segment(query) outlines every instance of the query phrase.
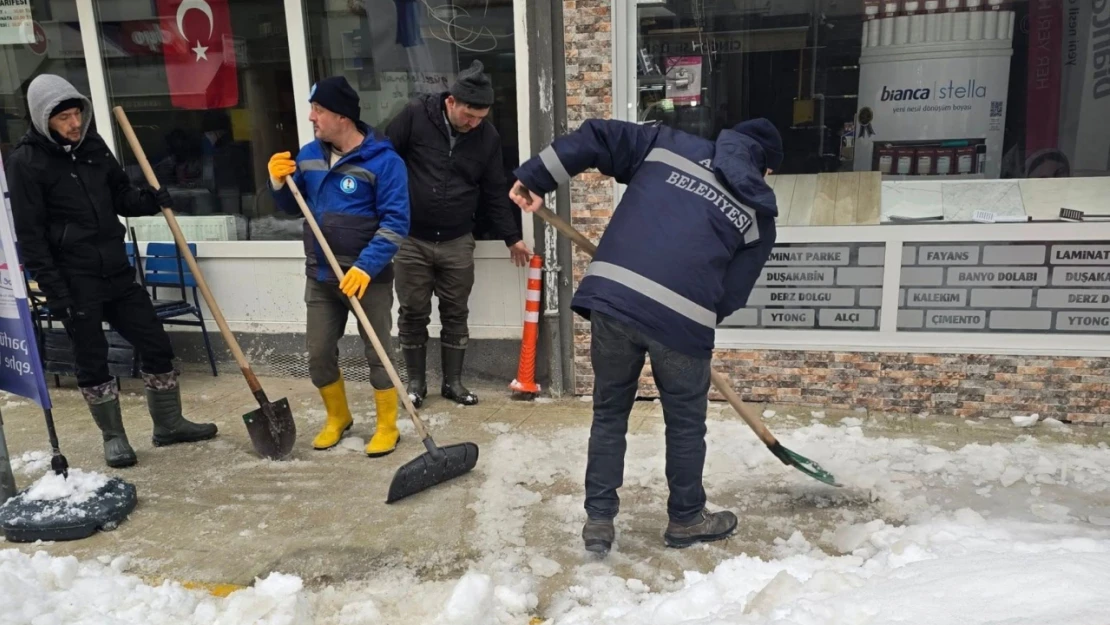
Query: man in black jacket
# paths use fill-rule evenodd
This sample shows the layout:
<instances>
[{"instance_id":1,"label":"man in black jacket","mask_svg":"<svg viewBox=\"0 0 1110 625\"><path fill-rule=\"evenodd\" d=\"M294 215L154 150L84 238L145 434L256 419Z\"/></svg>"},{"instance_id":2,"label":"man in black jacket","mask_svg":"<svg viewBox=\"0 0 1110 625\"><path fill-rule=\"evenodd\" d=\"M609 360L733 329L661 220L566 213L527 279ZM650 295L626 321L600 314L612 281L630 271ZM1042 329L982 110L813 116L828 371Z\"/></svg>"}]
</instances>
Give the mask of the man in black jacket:
<instances>
[{"instance_id":1,"label":"man in black jacket","mask_svg":"<svg viewBox=\"0 0 1110 625\"><path fill-rule=\"evenodd\" d=\"M493 125L485 120L495 99L492 85L480 62L476 61L461 73L449 92L417 96L388 126L385 132L407 165L410 190L411 225L409 235L394 258L396 285L400 305L398 331L408 373L407 391L415 406L420 406L426 396L425 364L432 293L440 298L441 350L443 375L442 396L463 405L475 405L479 399L462 384L461 374L468 337L468 301L474 282L475 214L479 208L487 212L497 233L503 238L516 265L526 266L531 255L513 215L502 160L501 139Z\"/></svg>"},{"instance_id":2,"label":"man in black jacket","mask_svg":"<svg viewBox=\"0 0 1110 625\"><path fill-rule=\"evenodd\" d=\"M60 76L45 74L33 80L26 91L32 126L10 155L7 170L16 233L23 262L45 296L51 315L61 319L74 347L78 385L102 434L106 464L112 467L131 466L138 461L124 430L116 385L108 368L108 346L102 324L107 322L136 348L141 357L146 399L153 422L153 444L157 446L210 439L218 433L215 424L194 424L183 417L171 343L145 290L137 282L124 245L125 228L118 217L153 215L172 203L167 191L134 187L99 135L91 130L91 102Z\"/></svg>"}]
</instances>

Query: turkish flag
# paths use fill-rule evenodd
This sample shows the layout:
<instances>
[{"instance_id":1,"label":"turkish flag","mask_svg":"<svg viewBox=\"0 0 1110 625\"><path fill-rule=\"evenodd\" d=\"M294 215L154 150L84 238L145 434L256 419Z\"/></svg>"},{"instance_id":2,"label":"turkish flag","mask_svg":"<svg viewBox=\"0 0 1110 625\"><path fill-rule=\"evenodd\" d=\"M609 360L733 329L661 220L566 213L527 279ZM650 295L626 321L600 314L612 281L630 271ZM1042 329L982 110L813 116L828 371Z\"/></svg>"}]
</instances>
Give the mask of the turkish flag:
<instances>
[{"instance_id":1,"label":"turkish flag","mask_svg":"<svg viewBox=\"0 0 1110 625\"><path fill-rule=\"evenodd\" d=\"M239 100L237 68L227 0L157 0L158 10L163 36L163 50L166 75L173 105L184 109L211 109L235 106Z\"/></svg>"}]
</instances>

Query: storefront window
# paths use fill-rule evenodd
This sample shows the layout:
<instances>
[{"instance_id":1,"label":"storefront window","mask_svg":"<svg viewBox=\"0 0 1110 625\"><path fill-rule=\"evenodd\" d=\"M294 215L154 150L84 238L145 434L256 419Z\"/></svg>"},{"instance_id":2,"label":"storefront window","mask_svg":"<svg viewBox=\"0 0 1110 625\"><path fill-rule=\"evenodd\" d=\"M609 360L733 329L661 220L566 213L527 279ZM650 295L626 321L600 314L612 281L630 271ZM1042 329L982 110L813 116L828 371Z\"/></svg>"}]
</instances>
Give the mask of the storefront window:
<instances>
[{"instance_id":1,"label":"storefront window","mask_svg":"<svg viewBox=\"0 0 1110 625\"><path fill-rule=\"evenodd\" d=\"M84 94L89 94L89 83L84 62L75 1L71 0L33 1L29 7L17 5L4 10L8 12L0 23L0 115L0 153L6 159L19 140L31 127L27 109L26 88L35 77L45 73L56 74L66 79Z\"/></svg>"},{"instance_id":2,"label":"storefront window","mask_svg":"<svg viewBox=\"0 0 1110 625\"><path fill-rule=\"evenodd\" d=\"M304 5L312 80L338 75L344 76L360 96L363 121L375 128L384 128L412 97L422 93L440 93L449 89L460 69L468 67L477 58L493 81L496 98L488 119L497 128L502 142L504 170L512 183L511 173L519 164L517 129L513 9L511 0L488 0L460 3L429 2L425 0L326 0L322 2L306 1ZM480 239L496 239L480 209L475 236ZM521 217L518 211L513 211L519 221Z\"/></svg>"},{"instance_id":3,"label":"storefront window","mask_svg":"<svg viewBox=\"0 0 1110 625\"><path fill-rule=\"evenodd\" d=\"M757 1L733 3L696 1L638 3L638 121L658 121L708 138L746 118L766 116L782 131L787 159L771 181L780 203L780 221L792 225L849 225L914 219L964 222L996 218L1056 219L1062 207L1091 206L1110 191L1110 70L1110 3L1099 0L814 0L810 2ZM1066 189L1048 178L1073 178Z\"/></svg>"},{"instance_id":4,"label":"storefront window","mask_svg":"<svg viewBox=\"0 0 1110 625\"><path fill-rule=\"evenodd\" d=\"M268 190L266 163L273 152L290 149L298 143L285 15L282 0L156 0L149 2L97 0L95 4L110 105L123 107L161 184L170 191L187 237L194 240L251 240L300 239L300 220L277 211ZM139 240L170 240L163 218L159 217L128 219ZM121 160L136 183L145 181L128 143L112 121ZM109 127L106 120L100 120L101 133Z\"/></svg>"}]
</instances>

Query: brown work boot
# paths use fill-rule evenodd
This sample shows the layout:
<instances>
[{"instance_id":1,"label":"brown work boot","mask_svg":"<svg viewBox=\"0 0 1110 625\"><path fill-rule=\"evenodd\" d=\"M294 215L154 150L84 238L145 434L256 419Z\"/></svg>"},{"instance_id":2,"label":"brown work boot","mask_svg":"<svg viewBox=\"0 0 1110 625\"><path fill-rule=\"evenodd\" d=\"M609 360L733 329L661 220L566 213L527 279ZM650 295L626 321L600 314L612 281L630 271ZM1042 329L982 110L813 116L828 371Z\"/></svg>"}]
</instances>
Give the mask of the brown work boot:
<instances>
[{"instance_id":1,"label":"brown work boot","mask_svg":"<svg viewBox=\"0 0 1110 625\"><path fill-rule=\"evenodd\" d=\"M715 541L728 537L736 529L738 522L736 515L729 511L711 513L703 509L690 525L680 525L671 520L664 534L664 539L667 546L675 548L684 548L698 543Z\"/></svg>"},{"instance_id":2,"label":"brown work boot","mask_svg":"<svg viewBox=\"0 0 1110 625\"><path fill-rule=\"evenodd\" d=\"M608 552L611 548L612 543L615 537L615 532L613 520L609 519L588 519L583 528L582 535L586 549L591 552L603 554Z\"/></svg>"}]
</instances>

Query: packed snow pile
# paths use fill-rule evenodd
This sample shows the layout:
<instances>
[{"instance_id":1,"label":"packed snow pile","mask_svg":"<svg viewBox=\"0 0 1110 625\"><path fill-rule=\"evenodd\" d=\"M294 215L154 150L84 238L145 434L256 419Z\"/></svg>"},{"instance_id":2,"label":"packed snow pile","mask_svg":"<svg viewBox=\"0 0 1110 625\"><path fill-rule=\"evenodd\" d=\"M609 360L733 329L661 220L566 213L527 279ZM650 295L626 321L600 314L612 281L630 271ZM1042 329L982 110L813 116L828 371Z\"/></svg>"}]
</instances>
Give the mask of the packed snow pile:
<instances>
[{"instance_id":1,"label":"packed snow pile","mask_svg":"<svg viewBox=\"0 0 1110 625\"><path fill-rule=\"evenodd\" d=\"M55 501L63 505L83 503L89 499L100 489L108 483L108 477L95 472L87 472L77 468L69 468L68 477L51 472L47 472L37 480L21 495L25 501Z\"/></svg>"},{"instance_id":2,"label":"packed snow pile","mask_svg":"<svg viewBox=\"0 0 1110 625\"><path fill-rule=\"evenodd\" d=\"M221 625L523 625L540 614L548 625L876 625L890 623L933 625L1071 625L1107 622L1110 603L1110 446L1043 441L1024 432L1004 442L939 445L917 439L866 436L864 418L850 417L777 432L784 446L817 461L845 485L832 489L780 463L742 422L711 420L705 478L709 501L735 509L742 519L737 539L681 552L666 549L642 513L642 506L664 506L666 492L662 435L630 434L624 480L629 503L622 508L614 550L606 560L585 555L578 535L583 518L580 492L587 431L579 427L529 435L492 422L482 426L498 437L486 447L469 498L475 522L465 545L478 555L453 577L429 579L401 566L376 569L368 580L304 589L299 579L276 572L223 600L170 583L154 587L127 573L124 566L0 550L0 623L18 625L106 623L213 623ZM708 565L673 578L665 568L697 553ZM770 532L760 558L738 546L757 537L756 526ZM817 527L805 515L815 509L826 510L827 525Z\"/></svg>"},{"instance_id":3,"label":"packed snow pile","mask_svg":"<svg viewBox=\"0 0 1110 625\"><path fill-rule=\"evenodd\" d=\"M51 557L41 551L30 556L14 550L0 551L0 621L6 625L132 624L169 625L308 625L314 623L299 578L274 573L250 588L236 592L224 599L218 599L200 591L187 590L179 584L167 582L159 586L150 586L123 571L122 558L107 566L95 562L78 562L74 557Z\"/></svg>"}]
</instances>

